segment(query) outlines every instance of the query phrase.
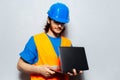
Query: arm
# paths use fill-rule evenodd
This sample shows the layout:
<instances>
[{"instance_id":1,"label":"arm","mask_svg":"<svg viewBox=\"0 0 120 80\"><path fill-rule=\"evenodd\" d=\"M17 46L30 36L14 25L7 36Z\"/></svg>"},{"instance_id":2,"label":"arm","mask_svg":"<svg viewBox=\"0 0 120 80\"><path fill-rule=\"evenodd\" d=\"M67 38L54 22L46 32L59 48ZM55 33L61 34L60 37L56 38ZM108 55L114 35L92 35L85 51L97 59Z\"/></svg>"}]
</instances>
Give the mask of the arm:
<instances>
[{"instance_id":1,"label":"arm","mask_svg":"<svg viewBox=\"0 0 120 80\"><path fill-rule=\"evenodd\" d=\"M27 43L24 49L20 54L21 59L20 57L19 60L17 64L17 69L20 71L31 74L38 74L42 75L46 77L49 75L47 74L54 74L55 72L50 69L52 69L51 66L47 65L41 65L37 66L32 64L35 64L37 62L38 58L37 51L34 41L33 37L31 37Z\"/></svg>"},{"instance_id":2,"label":"arm","mask_svg":"<svg viewBox=\"0 0 120 80\"><path fill-rule=\"evenodd\" d=\"M36 66L26 63L23 59L22 61L22 58L20 58L17 64L17 68L18 70L26 73L31 73L29 74L34 73L39 73Z\"/></svg>"},{"instance_id":3,"label":"arm","mask_svg":"<svg viewBox=\"0 0 120 80\"><path fill-rule=\"evenodd\" d=\"M20 71L31 74L39 74L44 76L45 77L49 77L54 74L56 73L53 71L51 66L47 65L45 65L35 66L27 63L23 60L21 59L23 58L20 58L17 64L17 69Z\"/></svg>"}]
</instances>

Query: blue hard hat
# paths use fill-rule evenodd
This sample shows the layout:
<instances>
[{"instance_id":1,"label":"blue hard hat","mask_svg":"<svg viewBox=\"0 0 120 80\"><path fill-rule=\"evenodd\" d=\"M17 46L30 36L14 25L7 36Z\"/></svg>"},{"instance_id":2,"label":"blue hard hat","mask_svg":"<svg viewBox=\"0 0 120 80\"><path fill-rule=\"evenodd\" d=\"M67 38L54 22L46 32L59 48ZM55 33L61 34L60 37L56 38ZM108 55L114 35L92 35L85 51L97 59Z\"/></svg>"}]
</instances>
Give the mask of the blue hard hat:
<instances>
[{"instance_id":1,"label":"blue hard hat","mask_svg":"<svg viewBox=\"0 0 120 80\"><path fill-rule=\"evenodd\" d=\"M58 3L53 4L48 11L49 12L47 12L49 17L53 20L63 23L68 23L69 21L69 9L65 4L57 2Z\"/></svg>"}]
</instances>

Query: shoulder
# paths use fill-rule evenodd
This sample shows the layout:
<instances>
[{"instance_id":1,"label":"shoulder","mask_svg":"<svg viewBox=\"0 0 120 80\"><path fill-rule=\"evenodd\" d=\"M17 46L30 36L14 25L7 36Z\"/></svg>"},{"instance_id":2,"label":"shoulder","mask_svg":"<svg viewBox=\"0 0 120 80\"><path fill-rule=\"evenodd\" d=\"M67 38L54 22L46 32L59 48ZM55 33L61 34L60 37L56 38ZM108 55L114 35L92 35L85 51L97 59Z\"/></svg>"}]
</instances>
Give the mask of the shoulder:
<instances>
[{"instance_id":1,"label":"shoulder","mask_svg":"<svg viewBox=\"0 0 120 80\"><path fill-rule=\"evenodd\" d=\"M47 36L45 32L43 32L41 33L36 34L32 37L35 39L42 39Z\"/></svg>"},{"instance_id":2,"label":"shoulder","mask_svg":"<svg viewBox=\"0 0 120 80\"><path fill-rule=\"evenodd\" d=\"M64 36L60 37L64 40L71 42L72 41L68 38Z\"/></svg>"},{"instance_id":3,"label":"shoulder","mask_svg":"<svg viewBox=\"0 0 120 80\"><path fill-rule=\"evenodd\" d=\"M34 38L35 37L31 36L28 41L26 45L27 48L32 48L33 47L34 48L35 47Z\"/></svg>"},{"instance_id":4,"label":"shoulder","mask_svg":"<svg viewBox=\"0 0 120 80\"><path fill-rule=\"evenodd\" d=\"M62 36L61 39L62 39L62 43L69 44L71 45L72 43L70 39L64 36Z\"/></svg>"},{"instance_id":5,"label":"shoulder","mask_svg":"<svg viewBox=\"0 0 120 80\"><path fill-rule=\"evenodd\" d=\"M44 33L43 31L42 33L40 33L33 35L33 37L40 36L46 35L45 31Z\"/></svg>"}]
</instances>

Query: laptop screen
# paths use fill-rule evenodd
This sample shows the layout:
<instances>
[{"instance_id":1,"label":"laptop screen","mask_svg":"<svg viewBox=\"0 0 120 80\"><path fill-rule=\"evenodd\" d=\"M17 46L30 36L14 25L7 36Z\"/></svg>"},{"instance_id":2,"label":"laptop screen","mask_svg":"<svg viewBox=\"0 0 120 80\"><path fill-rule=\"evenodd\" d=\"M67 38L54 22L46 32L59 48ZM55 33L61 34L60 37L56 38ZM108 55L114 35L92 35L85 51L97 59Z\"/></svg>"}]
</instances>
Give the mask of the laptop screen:
<instances>
[{"instance_id":1,"label":"laptop screen","mask_svg":"<svg viewBox=\"0 0 120 80\"><path fill-rule=\"evenodd\" d=\"M85 52L85 48L83 47L62 47L58 48L60 49L60 55L61 69L63 73L71 72L74 67L77 71L84 70L88 70L89 69L87 59Z\"/></svg>"}]
</instances>

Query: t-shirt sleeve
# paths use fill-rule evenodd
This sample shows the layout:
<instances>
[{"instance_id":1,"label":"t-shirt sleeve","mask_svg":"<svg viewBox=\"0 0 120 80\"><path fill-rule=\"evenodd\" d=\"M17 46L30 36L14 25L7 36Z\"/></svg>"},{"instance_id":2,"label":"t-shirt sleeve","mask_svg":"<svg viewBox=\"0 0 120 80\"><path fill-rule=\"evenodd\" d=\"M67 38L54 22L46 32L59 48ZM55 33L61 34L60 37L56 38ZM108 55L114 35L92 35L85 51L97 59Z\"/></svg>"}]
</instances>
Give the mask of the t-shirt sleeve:
<instances>
[{"instance_id":1,"label":"t-shirt sleeve","mask_svg":"<svg viewBox=\"0 0 120 80\"><path fill-rule=\"evenodd\" d=\"M20 53L20 57L26 62L30 64L32 64L36 63L38 59L38 55L37 50L35 45L33 35L28 41L26 45L25 46L24 50Z\"/></svg>"}]
</instances>

